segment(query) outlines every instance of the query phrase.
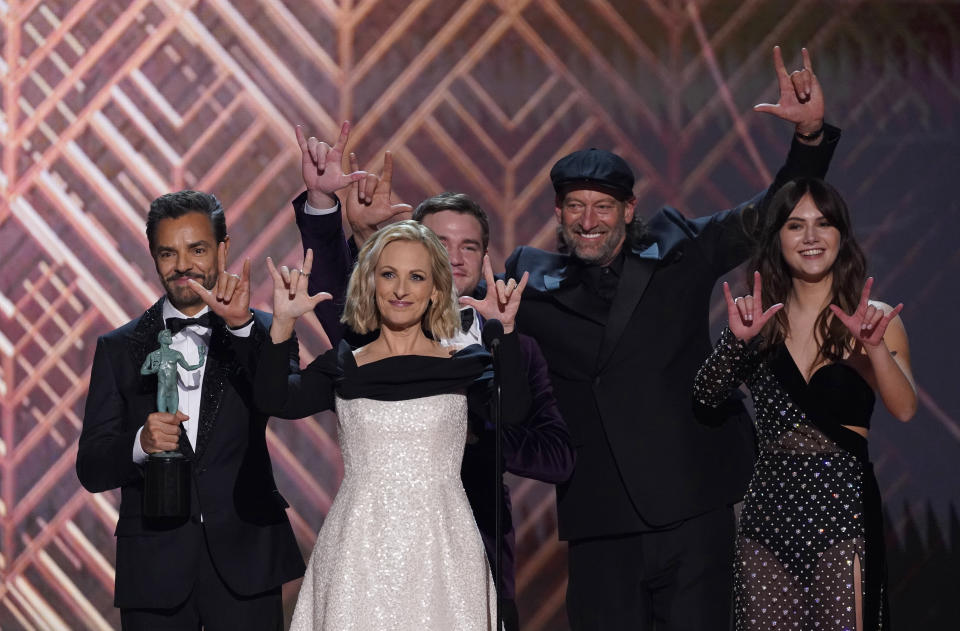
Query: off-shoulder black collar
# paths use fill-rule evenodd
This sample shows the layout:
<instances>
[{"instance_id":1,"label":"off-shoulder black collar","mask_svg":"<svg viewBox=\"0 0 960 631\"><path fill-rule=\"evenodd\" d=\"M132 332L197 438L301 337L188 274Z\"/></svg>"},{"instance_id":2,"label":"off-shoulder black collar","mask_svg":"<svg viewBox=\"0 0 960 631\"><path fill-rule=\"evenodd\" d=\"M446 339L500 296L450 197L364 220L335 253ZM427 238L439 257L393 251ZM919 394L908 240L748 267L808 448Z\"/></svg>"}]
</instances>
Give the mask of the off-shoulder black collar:
<instances>
[{"instance_id":1,"label":"off-shoulder black collar","mask_svg":"<svg viewBox=\"0 0 960 631\"><path fill-rule=\"evenodd\" d=\"M474 344L461 349L448 358L418 355L405 355L389 357L359 366L347 341L341 341L338 348L329 350L313 367L330 375L334 380L336 393L343 399L366 398L388 401L405 400L464 390L475 383L492 379L492 373L489 353L480 345Z\"/></svg>"}]
</instances>

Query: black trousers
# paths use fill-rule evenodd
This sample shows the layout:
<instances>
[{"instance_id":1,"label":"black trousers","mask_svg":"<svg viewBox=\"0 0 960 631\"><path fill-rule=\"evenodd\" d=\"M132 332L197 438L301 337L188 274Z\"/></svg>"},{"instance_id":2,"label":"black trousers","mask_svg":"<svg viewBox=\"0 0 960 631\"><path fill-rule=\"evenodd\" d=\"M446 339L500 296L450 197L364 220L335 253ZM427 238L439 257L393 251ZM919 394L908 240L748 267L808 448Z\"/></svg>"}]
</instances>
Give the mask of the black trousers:
<instances>
[{"instance_id":1,"label":"black trousers","mask_svg":"<svg viewBox=\"0 0 960 631\"><path fill-rule=\"evenodd\" d=\"M672 529L593 539L571 541L569 547L569 576L566 604L572 631L649 631L728 631L730 627L735 537L734 514L729 506L685 521Z\"/></svg>"},{"instance_id":2,"label":"black trousers","mask_svg":"<svg viewBox=\"0 0 960 631\"><path fill-rule=\"evenodd\" d=\"M519 620L518 611L515 599L504 599L498 599L498 606L500 610L503 626L505 631L519 631Z\"/></svg>"},{"instance_id":3,"label":"black trousers","mask_svg":"<svg viewBox=\"0 0 960 631\"><path fill-rule=\"evenodd\" d=\"M213 564L208 546L204 545L196 563L195 584L186 600L178 606L167 609L121 609L122 631L201 631L261 631L283 631L283 615L281 590L279 586L266 592L250 596L238 595L227 586ZM144 567L142 571L149 572L150 567Z\"/></svg>"}]
</instances>

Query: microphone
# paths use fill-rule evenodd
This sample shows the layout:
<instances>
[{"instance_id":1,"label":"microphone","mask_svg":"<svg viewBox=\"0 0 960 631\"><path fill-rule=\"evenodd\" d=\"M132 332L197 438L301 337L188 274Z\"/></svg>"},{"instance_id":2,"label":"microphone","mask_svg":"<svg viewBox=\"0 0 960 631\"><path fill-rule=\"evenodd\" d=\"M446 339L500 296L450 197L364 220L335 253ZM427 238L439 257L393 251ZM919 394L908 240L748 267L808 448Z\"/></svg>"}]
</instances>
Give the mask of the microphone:
<instances>
[{"instance_id":1,"label":"microphone","mask_svg":"<svg viewBox=\"0 0 960 631\"><path fill-rule=\"evenodd\" d=\"M503 560L502 537L503 519L502 510L503 479L501 465L503 459L502 450L502 397L500 345L504 332L502 322L496 319L489 319L484 323L481 336L484 346L488 348L492 356L492 362L494 371L493 390L491 398L491 419L495 427L495 447L492 474L493 472L495 507L495 547L493 575L497 600L497 630L502 629L503 611L501 604L503 591Z\"/></svg>"},{"instance_id":2,"label":"microphone","mask_svg":"<svg viewBox=\"0 0 960 631\"><path fill-rule=\"evenodd\" d=\"M504 333L504 329L502 324L499 320L493 319L488 319L484 324L481 337L484 346L492 351L499 350L499 345Z\"/></svg>"}]
</instances>

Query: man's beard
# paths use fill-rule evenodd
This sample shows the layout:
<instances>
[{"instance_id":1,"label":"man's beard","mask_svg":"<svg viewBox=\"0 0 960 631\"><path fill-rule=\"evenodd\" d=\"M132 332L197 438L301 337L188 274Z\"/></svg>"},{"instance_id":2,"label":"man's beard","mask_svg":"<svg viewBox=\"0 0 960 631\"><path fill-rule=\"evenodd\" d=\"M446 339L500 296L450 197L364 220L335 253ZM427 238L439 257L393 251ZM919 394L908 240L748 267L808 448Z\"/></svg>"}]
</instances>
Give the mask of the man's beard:
<instances>
[{"instance_id":1,"label":"man's beard","mask_svg":"<svg viewBox=\"0 0 960 631\"><path fill-rule=\"evenodd\" d=\"M577 236L581 229L579 223L569 227L561 225L560 236L569 253L585 263L593 265L602 264L608 264L616 255L625 238L627 225L621 222L609 230L594 242L585 242Z\"/></svg>"},{"instance_id":2,"label":"man's beard","mask_svg":"<svg viewBox=\"0 0 960 631\"><path fill-rule=\"evenodd\" d=\"M216 286L217 278L216 272L206 276L199 274L179 274L175 273L163 280L163 285L166 291L167 297L172 306L182 312L184 309L202 304L202 300L189 285L178 286L173 284L176 280L183 278L191 278L197 281L206 289L211 290Z\"/></svg>"}]
</instances>

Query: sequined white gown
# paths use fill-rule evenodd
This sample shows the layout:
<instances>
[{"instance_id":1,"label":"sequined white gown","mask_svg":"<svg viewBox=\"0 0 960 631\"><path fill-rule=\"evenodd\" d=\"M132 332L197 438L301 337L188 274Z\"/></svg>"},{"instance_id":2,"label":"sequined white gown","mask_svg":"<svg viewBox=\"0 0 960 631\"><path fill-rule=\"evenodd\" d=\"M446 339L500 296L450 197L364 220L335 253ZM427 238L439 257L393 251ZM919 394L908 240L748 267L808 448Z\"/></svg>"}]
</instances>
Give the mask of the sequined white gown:
<instances>
[{"instance_id":1,"label":"sequined white gown","mask_svg":"<svg viewBox=\"0 0 960 631\"><path fill-rule=\"evenodd\" d=\"M467 428L467 398L464 394L448 393L398 401L335 398L345 475L312 552L293 618L292 631L319 630L353 631L388 630L487 631L496 627L495 592L483 545L459 476Z\"/></svg>"}]
</instances>

